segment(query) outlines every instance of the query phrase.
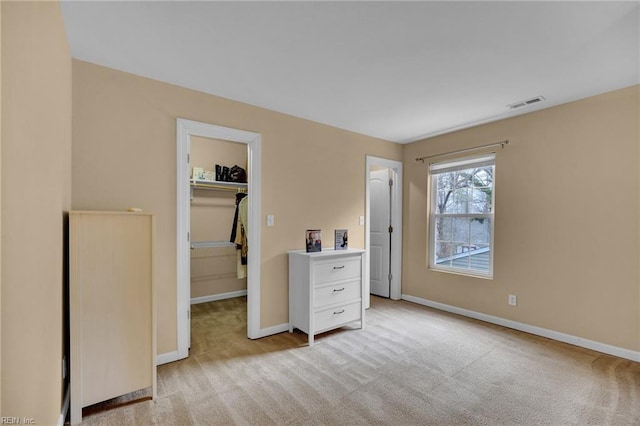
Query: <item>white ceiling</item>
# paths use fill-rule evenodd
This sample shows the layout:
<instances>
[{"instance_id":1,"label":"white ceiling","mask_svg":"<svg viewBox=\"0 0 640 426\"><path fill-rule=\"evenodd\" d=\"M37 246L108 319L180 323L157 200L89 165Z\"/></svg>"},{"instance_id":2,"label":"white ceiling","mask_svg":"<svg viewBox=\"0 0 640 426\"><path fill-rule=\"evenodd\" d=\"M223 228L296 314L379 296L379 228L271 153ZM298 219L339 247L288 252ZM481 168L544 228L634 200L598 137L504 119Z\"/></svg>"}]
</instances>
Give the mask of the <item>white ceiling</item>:
<instances>
[{"instance_id":1,"label":"white ceiling","mask_svg":"<svg viewBox=\"0 0 640 426\"><path fill-rule=\"evenodd\" d=\"M62 9L71 50L75 58L395 142L409 142L461 128L551 106L639 83L640 10L638 2L371 2L187 2L63 1ZM542 95L547 101L510 112L506 105Z\"/></svg>"}]
</instances>

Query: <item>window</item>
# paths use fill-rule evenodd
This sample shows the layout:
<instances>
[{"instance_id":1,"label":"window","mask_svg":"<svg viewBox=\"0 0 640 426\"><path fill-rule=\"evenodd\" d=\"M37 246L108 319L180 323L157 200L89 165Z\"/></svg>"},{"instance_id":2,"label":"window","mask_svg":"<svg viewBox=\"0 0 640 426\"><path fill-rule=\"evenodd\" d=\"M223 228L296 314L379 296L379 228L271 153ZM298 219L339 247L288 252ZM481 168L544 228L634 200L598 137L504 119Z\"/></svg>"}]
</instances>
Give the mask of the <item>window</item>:
<instances>
[{"instance_id":1,"label":"window","mask_svg":"<svg viewBox=\"0 0 640 426\"><path fill-rule=\"evenodd\" d=\"M493 234L495 193L494 188L495 154L481 156L431 164L429 169L431 185L430 216L430 233L429 268L486 277L493 277Z\"/></svg>"}]
</instances>

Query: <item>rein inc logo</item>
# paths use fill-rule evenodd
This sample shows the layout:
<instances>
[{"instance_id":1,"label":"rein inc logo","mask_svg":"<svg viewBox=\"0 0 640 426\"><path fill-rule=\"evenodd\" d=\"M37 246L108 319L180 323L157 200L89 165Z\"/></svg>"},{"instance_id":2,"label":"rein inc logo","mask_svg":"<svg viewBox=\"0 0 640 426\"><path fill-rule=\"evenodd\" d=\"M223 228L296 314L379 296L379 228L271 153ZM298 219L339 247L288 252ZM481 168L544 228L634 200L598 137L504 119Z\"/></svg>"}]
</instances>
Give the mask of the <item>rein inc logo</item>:
<instances>
[{"instance_id":1,"label":"rein inc logo","mask_svg":"<svg viewBox=\"0 0 640 426\"><path fill-rule=\"evenodd\" d=\"M0 418L0 424L5 425L34 425L36 424L35 419L26 417L15 417L3 416L1 417Z\"/></svg>"}]
</instances>

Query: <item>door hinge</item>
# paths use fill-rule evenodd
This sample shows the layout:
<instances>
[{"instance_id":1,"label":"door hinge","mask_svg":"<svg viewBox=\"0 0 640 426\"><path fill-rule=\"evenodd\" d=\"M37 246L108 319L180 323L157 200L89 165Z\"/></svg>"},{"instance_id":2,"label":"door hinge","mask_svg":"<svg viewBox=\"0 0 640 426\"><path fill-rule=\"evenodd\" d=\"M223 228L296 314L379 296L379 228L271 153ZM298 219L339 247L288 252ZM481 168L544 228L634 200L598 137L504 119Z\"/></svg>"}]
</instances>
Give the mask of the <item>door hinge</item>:
<instances>
[{"instance_id":1,"label":"door hinge","mask_svg":"<svg viewBox=\"0 0 640 426\"><path fill-rule=\"evenodd\" d=\"M190 319L190 311L188 308L187 313L187 318Z\"/></svg>"},{"instance_id":2,"label":"door hinge","mask_svg":"<svg viewBox=\"0 0 640 426\"><path fill-rule=\"evenodd\" d=\"M187 153L187 163L190 163L190 155L191 154Z\"/></svg>"},{"instance_id":3,"label":"door hinge","mask_svg":"<svg viewBox=\"0 0 640 426\"><path fill-rule=\"evenodd\" d=\"M389 281L393 280L392 279L392 275L390 272L388 276Z\"/></svg>"},{"instance_id":4,"label":"door hinge","mask_svg":"<svg viewBox=\"0 0 640 426\"><path fill-rule=\"evenodd\" d=\"M393 179L389 179L389 186L393 186Z\"/></svg>"},{"instance_id":5,"label":"door hinge","mask_svg":"<svg viewBox=\"0 0 640 426\"><path fill-rule=\"evenodd\" d=\"M393 226L389 226L388 231L390 233L394 232L393 231Z\"/></svg>"},{"instance_id":6,"label":"door hinge","mask_svg":"<svg viewBox=\"0 0 640 426\"><path fill-rule=\"evenodd\" d=\"M187 232L187 241L190 241L190 232Z\"/></svg>"}]
</instances>

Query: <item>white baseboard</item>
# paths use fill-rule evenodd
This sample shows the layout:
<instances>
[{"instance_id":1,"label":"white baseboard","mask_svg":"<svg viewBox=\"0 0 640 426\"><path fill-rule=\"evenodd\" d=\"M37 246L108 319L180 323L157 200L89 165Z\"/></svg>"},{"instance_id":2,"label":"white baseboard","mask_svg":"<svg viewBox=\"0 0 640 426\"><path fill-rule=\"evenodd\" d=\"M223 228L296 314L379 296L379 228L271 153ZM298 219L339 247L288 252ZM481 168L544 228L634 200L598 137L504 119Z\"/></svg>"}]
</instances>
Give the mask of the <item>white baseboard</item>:
<instances>
[{"instance_id":1,"label":"white baseboard","mask_svg":"<svg viewBox=\"0 0 640 426\"><path fill-rule=\"evenodd\" d=\"M241 290L237 291L219 294L199 297L191 298L190 304L196 304L203 303L220 300L239 297L247 295L247 290Z\"/></svg>"},{"instance_id":2,"label":"white baseboard","mask_svg":"<svg viewBox=\"0 0 640 426\"><path fill-rule=\"evenodd\" d=\"M177 351L169 352L157 355L156 360L156 365L160 365L176 361L180 359L178 351L176 350Z\"/></svg>"},{"instance_id":3,"label":"white baseboard","mask_svg":"<svg viewBox=\"0 0 640 426\"><path fill-rule=\"evenodd\" d=\"M58 420L57 425L58 426L64 426L68 411L69 411L70 401L70 385L68 382L63 403L61 413Z\"/></svg>"},{"instance_id":4,"label":"white baseboard","mask_svg":"<svg viewBox=\"0 0 640 426\"><path fill-rule=\"evenodd\" d=\"M401 299L411 302L437 309L491 323L562 342L623 358L638 362L640 362L640 352L614 346L551 330L514 321L465 309L409 295L403 294Z\"/></svg>"}]
</instances>

